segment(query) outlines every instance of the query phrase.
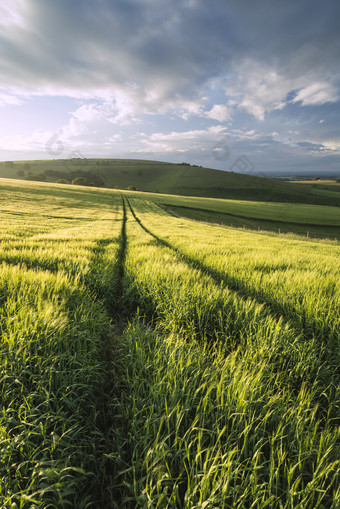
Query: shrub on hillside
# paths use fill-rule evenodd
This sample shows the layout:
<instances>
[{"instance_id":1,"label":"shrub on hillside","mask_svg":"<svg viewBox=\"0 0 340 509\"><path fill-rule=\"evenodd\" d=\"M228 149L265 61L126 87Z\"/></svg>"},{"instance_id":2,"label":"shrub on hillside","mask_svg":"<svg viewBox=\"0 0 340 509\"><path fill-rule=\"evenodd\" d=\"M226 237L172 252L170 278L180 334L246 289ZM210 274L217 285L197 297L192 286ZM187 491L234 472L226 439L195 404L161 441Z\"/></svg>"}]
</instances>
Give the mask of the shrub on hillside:
<instances>
[{"instance_id":1,"label":"shrub on hillside","mask_svg":"<svg viewBox=\"0 0 340 509\"><path fill-rule=\"evenodd\" d=\"M78 185L87 186L88 184L88 182L86 178L84 177L78 177L72 180L72 182L73 185Z\"/></svg>"}]
</instances>

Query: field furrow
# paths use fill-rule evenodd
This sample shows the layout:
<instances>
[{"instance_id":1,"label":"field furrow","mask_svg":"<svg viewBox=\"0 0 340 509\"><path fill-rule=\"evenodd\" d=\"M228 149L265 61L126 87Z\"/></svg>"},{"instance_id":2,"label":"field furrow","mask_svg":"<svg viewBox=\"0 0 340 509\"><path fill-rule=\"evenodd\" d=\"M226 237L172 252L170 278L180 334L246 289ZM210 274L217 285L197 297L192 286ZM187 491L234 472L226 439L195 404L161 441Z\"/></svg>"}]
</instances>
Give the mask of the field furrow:
<instances>
[{"instance_id":1,"label":"field furrow","mask_svg":"<svg viewBox=\"0 0 340 509\"><path fill-rule=\"evenodd\" d=\"M91 208L82 212L87 219L70 228L60 228L58 217L51 223L48 232L32 236L13 236L2 243L0 273L0 386L2 413L0 417L1 442L0 485L0 505L5 508L60 507L95 507L105 499L106 481L113 469L113 462L104 455L110 435L111 422L108 399L114 384L112 376L112 314L118 313L121 289L119 256L120 236L122 225L122 208L120 204L109 221L112 199L102 213L102 219L96 214L91 221ZM40 221L44 220L44 213L51 205L47 200L44 209L41 204ZM15 232L15 228L7 221L6 230ZM33 214L32 221L39 224L39 218Z\"/></svg>"},{"instance_id":2,"label":"field furrow","mask_svg":"<svg viewBox=\"0 0 340 509\"><path fill-rule=\"evenodd\" d=\"M339 482L339 428L334 420L338 415L340 393L335 389L331 366L320 360L320 346L316 340L308 340L281 320L271 316L254 300L243 298L221 285L197 268L190 267L173 251L155 240L129 213L127 219L128 245L125 272L125 292L139 309L139 317L121 338L123 356L129 359L124 376L124 390L117 404L117 412L122 418L121 429L125 429L126 443L121 455L125 466L119 474L117 482L126 487L120 491L121 504L128 506L129 499L135 507L201 507L204 502L209 507L233 508L250 507L336 507ZM144 316L151 320L153 331L141 323ZM167 223L158 217L159 227L167 228Z\"/></svg>"},{"instance_id":3,"label":"field furrow","mask_svg":"<svg viewBox=\"0 0 340 509\"><path fill-rule=\"evenodd\" d=\"M309 242L198 223L171 216L157 204L157 198L110 190L7 183L4 189L7 204L0 209L2 224L0 259L0 390L2 409L0 417L0 505L6 509L61 508L104 508L253 509L339 509L340 494L339 267L340 246L331 242Z\"/></svg>"},{"instance_id":4,"label":"field furrow","mask_svg":"<svg viewBox=\"0 0 340 509\"><path fill-rule=\"evenodd\" d=\"M146 211L143 221L137 218L146 231L161 244L174 250L183 261L209 275L218 283L238 292L244 298L250 297L267 306L274 315L282 316L296 328L300 329L306 337L315 336L324 342L326 338L328 343L325 347L334 352L340 340L340 298L339 271L340 249L337 245L330 248L326 245L314 244L310 242L290 241L245 232L240 234L232 230L203 225L198 228L188 222L184 223L173 218L166 221L157 220L157 216ZM159 227L167 222L167 227ZM185 223L185 235L182 234Z\"/></svg>"}]
</instances>

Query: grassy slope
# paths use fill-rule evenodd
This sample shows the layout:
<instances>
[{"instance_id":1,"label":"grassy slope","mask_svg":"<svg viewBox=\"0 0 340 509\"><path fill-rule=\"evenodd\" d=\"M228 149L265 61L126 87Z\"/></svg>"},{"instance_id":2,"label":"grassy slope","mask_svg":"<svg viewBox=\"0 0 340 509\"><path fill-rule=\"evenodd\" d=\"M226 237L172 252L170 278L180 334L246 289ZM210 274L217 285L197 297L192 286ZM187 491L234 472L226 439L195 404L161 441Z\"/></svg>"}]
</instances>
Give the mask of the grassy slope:
<instances>
[{"instance_id":1,"label":"grassy slope","mask_svg":"<svg viewBox=\"0 0 340 509\"><path fill-rule=\"evenodd\" d=\"M316 462L313 456L333 434L331 427L321 425L314 411L322 411L323 383L331 387L333 345L324 343L330 336L323 327L328 323L332 328L336 311L331 298L337 290L332 285L337 269L337 248L298 241L288 242L284 239L223 229L163 216L147 203L131 199L127 230L130 239L126 267L128 279L142 299L140 311L150 315L157 314L157 326L172 333L169 337L145 341L134 330L124 357L132 359L128 375L134 388L129 400L121 403L121 413L126 412L126 426L129 430L130 448L134 456L130 470L134 477L126 483L144 507L156 498L159 507L242 509L246 507L285 509L298 508L338 508L339 466L330 459L338 458L337 437L329 445L329 456L322 451ZM207 341L217 340L237 346L238 361L230 363L235 352L220 358L222 364L213 366L204 349ZM236 263L233 283L240 282L239 268L243 264L245 286L235 294L231 292L230 259L234 254ZM301 308L319 321L322 339L317 343ZM251 285L249 274L259 282L256 300L246 299ZM326 265L320 254L324 247L326 257L333 251L332 267ZM310 397L310 387L314 384L322 390ZM326 471L334 467L334 482ZM284 303L280 310L278 300L280 292ZM186 338L186 342L176 343L178 337ZM198 345L199 356L191 354ZM323 291L315 288L322 280ZM328 304L320 304L324 294ZM328 402L337 400L329 393ZM331 363L321 354L323 348ZM218 277L217 266L224 268ZM318 253L316 260L313 255L315 246ZM265 306L258 305L264 296ZM291 309L289 301L294 294Z\"/></svg>"},{"instance_id":2,"label":"grassy slope","mask_svg":"<svg viewBox=\"0 0 340 509\"><path fill-rule=\"evenodd\" d=\"M69 182L76 176L83 175L88 176L89 182L95 177L99 178L106 187L112 187L116 186L122 190L132 185L144 191L181 195L256 201L271 201L340 206L340 194L328 188L320 188L314 185L290 183L278 180L198 167L192 167L175 164L154 161L119 159L89 159L87 160L53 160L21 162L15 162L13 168L0 162L0 177L7 178L28 178L29 171L36 176L52 170L59 173L54 175L48 174L47 181L55 182L60 178L66 178ZM20 177L17 172L21 170L25 171L24 177ZM29 170L25 169L25 163L30 165Z\"/></svg>"},{"instance_id":3,"label":"grassy slope","mask_svg":"<svg viewBox=\"0 0 340 509\"><path fill-rule=\"evenodd\" d=\"M322 225L310 223L305 223L291 222L282 220L278 221L269 219L256 218L233 214L215 212L210 210L205 210L186 207L174 206L164 206L164 209L173 215L198 221L213 223L240 228L241 227L249 229L256 229L260 230L273 231L277 233L294 233L299 235L310 236L316 238L321 238L340 239L340 227L326 224Z\"/></svg>"},{"instance_id":4,"label":"grassy slope","mask_svg":"<svg viewBox=\"0 0 340 509\"><path fill-rule=\"evenodd\" d=\"M0 424L2 436L0 507L120 507L177 507L185 509L212 507L240 509L247 507L282 509L338 509L339 492L338 363L338 263L339 247L328 242L316 243L202 225L167 215L156 203L162 196L128 192L131 205L123 215L119 191L0 180L0 218L2 222L2 296L9 294L1 324L4 332L3 358L7 361L2 393L6 398ZM158 335L137 323L121 336L113 335L108 318L119 319L119 306L111 308L116 301L128 308L130 319L137 307L149 318L157 319ZM206 341L220 339L218 350L208 349ZM110 496L110 506L100 502L103 496ZM223 204L220 200L200 199L208 203ZM235 206L247 206L246 202L227 202ZM187 199L166 196L181 203ZM112 358L103 359L113 347Z\"/></svg>"},{"instance_id":5,"label":"grassy slope","mask_svg":"<svg viewBox=\"0 0 340 509\"><path fill-rule=\"evenodd\" d=\"M340 209L336 207L294 203L295 204L254 201L218 199L199 197L186 197L177 195L123 191L125 195L155 203L163 207L171 214L192 219L239 227L265 230L297 233L306 235L307 230L311 236L317 237L340 238ZM54 194L58 199L58 210L50 211L51 216L64 215L63 208L66 204L70 213L69 199L79 200L78 206L88 207L92 201L96 203L99 197L111 203L113 190L43 183L25 183L14 180L0 179L0 210L4 211L8 209L7 194L10 189L19 185L20 192L28 201L32 201L30 186L34 186L34 201ZM74 217L67 217L68 221L78 217L79 212L74 208ZM25 210L15 210L19 220L19 214L25 216ZM117 189L116 193L121 193Z\"/></svg>"},{"instance_id":6,"label":"grassy slope","mask_svg":"<svg viewBox=\"0 0 340 509\"><path fill-rule=\"evenodd\" d=\"M333 194L333 196L339 196L340 190L340 181L332 180L328 180L312 181L314 180L305 181L301 180L303 181L291 181L296 185L301 185L305 188L311 188L326 191Z\"/></svg>"},{"instance_id":7,"label":"grassy slope","mask_svg":"<svg viewBox=\"0 0 340 509\"><path fill-rule=\"evenodd\" d=\"M26 182L0 180L0 332L0 388L2 411L0 415L0 436L1 450L0 473L0 507L15 509L58 507L103 507L100 500L103 496L101 482L106 463L104 452L108 435L102 413L110 389L105 382L108 358L106 345L113 340L109 313L117 300L119 257L119 236L121 228L121 200L118 194L114 203L112 191ZM111 371L108 380L112 386Z\"/></svg>"},{"instance_id":8,"label":"grassy slope","mask_svg":"<svg viewBox=\"0 0 340 509\"><path fill-rule=\"evenodd\" d=\"M217 199L201 197L188 197L135 192L126 192L127 195L157 203L169 213L176 216L230 226L273 231L277 233L293 233L306 235L308 231L310 236L320 238L340 239L340 210L336 207L294 203L274 202Z\"/></svg>"}]
</instances>

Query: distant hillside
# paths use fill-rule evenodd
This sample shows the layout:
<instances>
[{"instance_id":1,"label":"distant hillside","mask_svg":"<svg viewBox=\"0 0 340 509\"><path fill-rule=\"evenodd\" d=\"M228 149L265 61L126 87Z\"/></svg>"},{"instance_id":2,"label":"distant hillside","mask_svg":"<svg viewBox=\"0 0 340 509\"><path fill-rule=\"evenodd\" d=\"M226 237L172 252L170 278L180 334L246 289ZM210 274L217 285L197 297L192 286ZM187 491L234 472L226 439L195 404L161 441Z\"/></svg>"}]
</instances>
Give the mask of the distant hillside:
<instances>
[{"instance_id":1,"label":"distant hillside","mask_svg":"<svg viewBox=\"0 0 340 509\"><path fill-rule=\"evenodd\" d=\"M56 182L63 179L70 184L75 178L84 177L91 186L126 189L131 185L143 191L192 196L236 199L256 201L266 201L300 203L340 206L340 193L311 184L297 184L279 180L182 164L177 164L143 160L117 159L62 159L56 160L9 162L0 163L0 177L51 182Z\"/></svg>"}]
</instances>

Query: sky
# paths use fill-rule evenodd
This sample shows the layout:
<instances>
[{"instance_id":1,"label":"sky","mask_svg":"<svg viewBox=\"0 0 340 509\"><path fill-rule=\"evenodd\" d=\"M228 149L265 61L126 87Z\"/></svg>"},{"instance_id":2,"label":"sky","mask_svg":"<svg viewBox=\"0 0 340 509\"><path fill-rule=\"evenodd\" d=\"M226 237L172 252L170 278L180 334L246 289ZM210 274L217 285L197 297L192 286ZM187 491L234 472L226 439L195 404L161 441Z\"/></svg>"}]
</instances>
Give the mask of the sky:
<instances>
[{"instance_id":1,"label":"sky","mask_svg":"<svg viewBox=\"0 0 340 509\"><path fill-rule=\"evenodd\" d=\"M0 0L0 160L47 159L79 157L128 158L190 163L218 169L263 175L274 173L281 174L317 173L321 175L340 175L340 1L334 0L121 0Z\"/></svg>"}]
</instances>

